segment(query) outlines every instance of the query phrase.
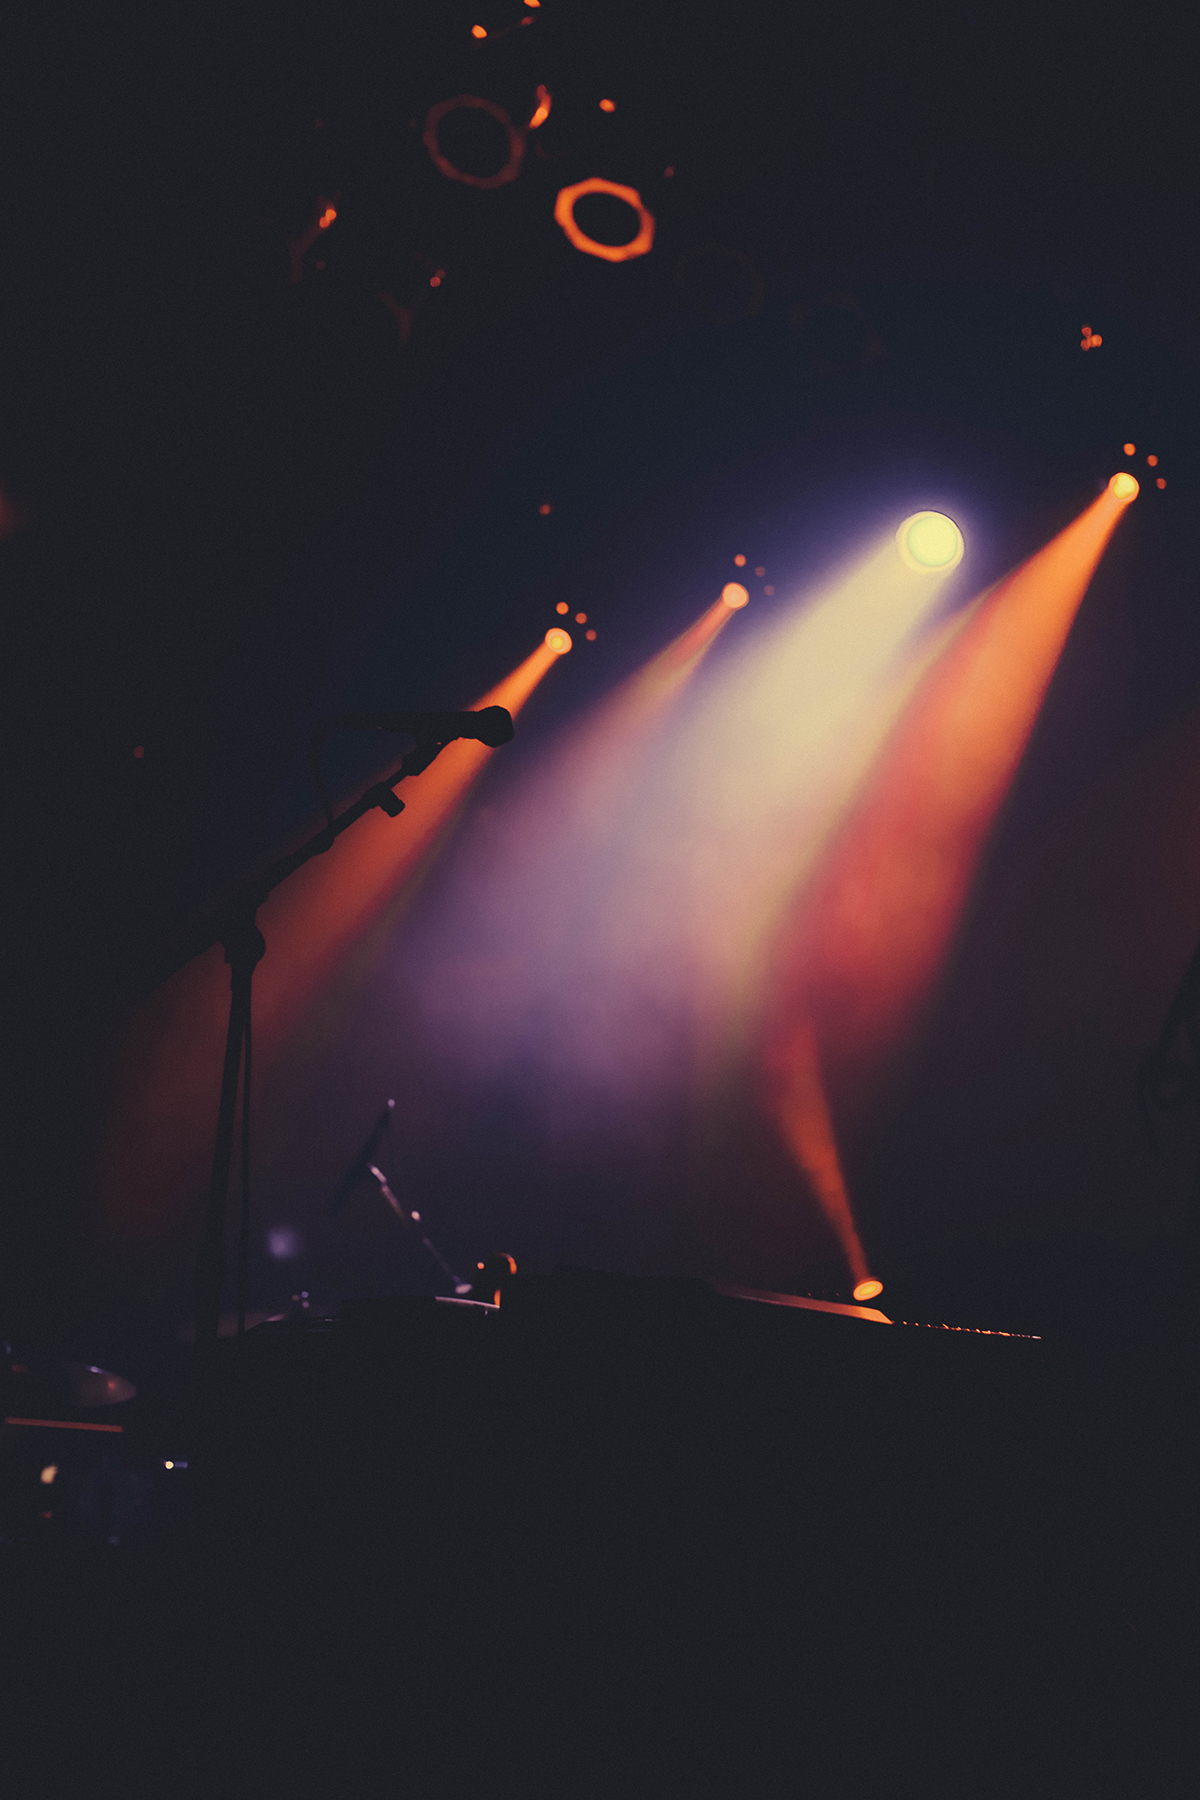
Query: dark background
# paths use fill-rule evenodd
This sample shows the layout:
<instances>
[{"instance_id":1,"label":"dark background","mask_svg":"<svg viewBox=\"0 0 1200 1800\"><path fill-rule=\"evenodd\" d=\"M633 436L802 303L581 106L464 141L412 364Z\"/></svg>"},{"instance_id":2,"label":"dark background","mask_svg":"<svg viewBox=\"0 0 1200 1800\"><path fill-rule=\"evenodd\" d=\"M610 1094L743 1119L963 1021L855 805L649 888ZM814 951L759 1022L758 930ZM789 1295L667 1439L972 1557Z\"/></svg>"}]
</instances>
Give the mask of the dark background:
<instances>
[{"instance_id":1,"label":"dark background","mask_svg":"<svg viewBox=\"0 0 1200 1800\"><path fill-rule=\"evenodd\" d=\"M528 745L660 645L725 569L733 534L753 530L785 577L803 577L807 553L773 525L796 481L846 482L893 459L945 480L965 467L995 502L980 538L981 567L997 574L1063 524L1119 464L1122 441L1155 446L1167 490L1144 490L1081 615L947 982L891 1114L855 1154L866 1225L919 1305L995 1309L1033 1329L1089 1308L1153 1308L1177 1266L1193 1145L1180 1126L1161 1166L1142 1147L1130 1082L1200 929L1200 890L1189 855L1190 699L1200 674L1195 572L1196 257L1190 84L1196 27L1180 13L1061 9L1041 18L946 6L703 9L483 1L466 9L209 7L178 18L148 7L44 12L22 19L6 46L2 436L13 915L7 946L11 1026L4 1311L25 1330L131 1346L155 1284L97 1273L83 1256L104 1055L152 946L202 899L312 811L297 755L307 723L334 704L465 705L538 641L558 599L611 605L593 655L573 657L528 710ZM528 118L539 81L555 101L515 183L485 192L443 180L420 143L423 115L439 98L477 92ZM659 223L652 255L615 267L575 253L551 220L557 188L595 172L637 186ZM482 173L500 160L485 121L459 118L442 143ZM665 1235L651 1253L616 1235L609 1258L683 1268L696 1253ZM292 279L290 250L322 197L339 214ZM670 563L661 616L647 617L634 576ZM345 787L360 770L347 748L332 770ZM1083 321L1105 336L1100 352L1080 353Z\"/></svg>"}]
</instances>

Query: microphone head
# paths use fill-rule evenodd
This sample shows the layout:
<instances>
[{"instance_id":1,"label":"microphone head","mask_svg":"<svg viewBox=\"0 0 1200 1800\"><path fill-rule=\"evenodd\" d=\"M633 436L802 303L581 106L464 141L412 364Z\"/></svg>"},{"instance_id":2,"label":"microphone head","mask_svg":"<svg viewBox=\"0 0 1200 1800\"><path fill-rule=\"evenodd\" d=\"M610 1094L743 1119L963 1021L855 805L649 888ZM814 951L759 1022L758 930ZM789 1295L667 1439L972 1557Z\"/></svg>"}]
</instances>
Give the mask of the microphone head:
<instances>
[{"instance_id":1,"label":"microphone head","mask_svg":"<svg viewBox=\"0 0 1200 1800\"><path fill-rule=\"evenodd\" d=\"M477 723L477 740L490 747L498 747L512 740L514 736L514 728L511 714L503 707L493 706L481 709L470 715Z\"/></svg>"}]
</instances>

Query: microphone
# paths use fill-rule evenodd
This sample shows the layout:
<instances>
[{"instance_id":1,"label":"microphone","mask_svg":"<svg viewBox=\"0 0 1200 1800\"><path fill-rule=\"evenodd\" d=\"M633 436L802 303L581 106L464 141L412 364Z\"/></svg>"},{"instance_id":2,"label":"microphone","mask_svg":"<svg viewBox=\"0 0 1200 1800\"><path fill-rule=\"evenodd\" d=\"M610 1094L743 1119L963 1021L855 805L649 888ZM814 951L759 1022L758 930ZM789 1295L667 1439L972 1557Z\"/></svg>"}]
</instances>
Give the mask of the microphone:
<instances>
[{"instance_id":1,"label":"microphone","mask_svg":"<svg viewBox=\"0 0 1200 1800\"><path fill-rule=\"evenodd\" d=\"M419 748L440 745L458 739L471 739L492 747L498 747L512 740L514 731L511 714L501 706L491 706L475 711L449 712L359 713L344 715L330 723L326 730L336 726L368 729L373 728L411 736Z\"/></svg>"}]
</instances>

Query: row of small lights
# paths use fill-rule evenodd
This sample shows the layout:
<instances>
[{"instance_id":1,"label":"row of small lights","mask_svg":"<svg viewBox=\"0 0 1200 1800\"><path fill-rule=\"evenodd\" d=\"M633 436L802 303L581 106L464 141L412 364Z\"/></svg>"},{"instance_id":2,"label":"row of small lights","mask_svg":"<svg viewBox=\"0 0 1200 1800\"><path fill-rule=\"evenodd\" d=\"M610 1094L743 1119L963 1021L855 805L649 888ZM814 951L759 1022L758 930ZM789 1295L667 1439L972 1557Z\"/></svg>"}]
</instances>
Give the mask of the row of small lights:
<instances>
[{"instance_id":1,"label":"row of small lights","mask_svg":"<svg viewBox=\"0 0 1200 1800\"><path fill-rule=\"evenodd\" d=\"M1123 445L1124 456L1131 457L1136 454L1136 445L1132 442L1128 442ZM1152 468L1157 468L1159 461L1157 454L1149 454L1146 458L1147 465ZM1164 490L1167 484L1164 477L1158 476L1155 483L1157 489Z\"/></svg>"}]
</instances>

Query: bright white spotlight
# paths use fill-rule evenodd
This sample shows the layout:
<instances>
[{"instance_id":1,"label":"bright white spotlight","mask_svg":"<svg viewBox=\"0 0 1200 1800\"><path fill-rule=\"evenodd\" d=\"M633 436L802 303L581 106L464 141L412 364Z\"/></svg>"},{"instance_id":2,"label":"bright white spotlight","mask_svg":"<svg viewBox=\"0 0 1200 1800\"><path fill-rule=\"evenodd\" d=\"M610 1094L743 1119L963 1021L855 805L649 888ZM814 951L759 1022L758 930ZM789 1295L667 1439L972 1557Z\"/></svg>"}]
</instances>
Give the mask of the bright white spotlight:
<instances>
[{"instance_id":1,"label":"bright white spotlight","mask_svg":"<svg viewBox=\"0 0 1200 1800\"><path fill-rule=\"evenodd\" d=\"M964 541L958 526L948 516L932 511L922 511L907 518L898 529L896 536L897 547L903 560L910 568L923 573L945 573L957 566L964 554Z\"/></svg>"}]
</instances>

